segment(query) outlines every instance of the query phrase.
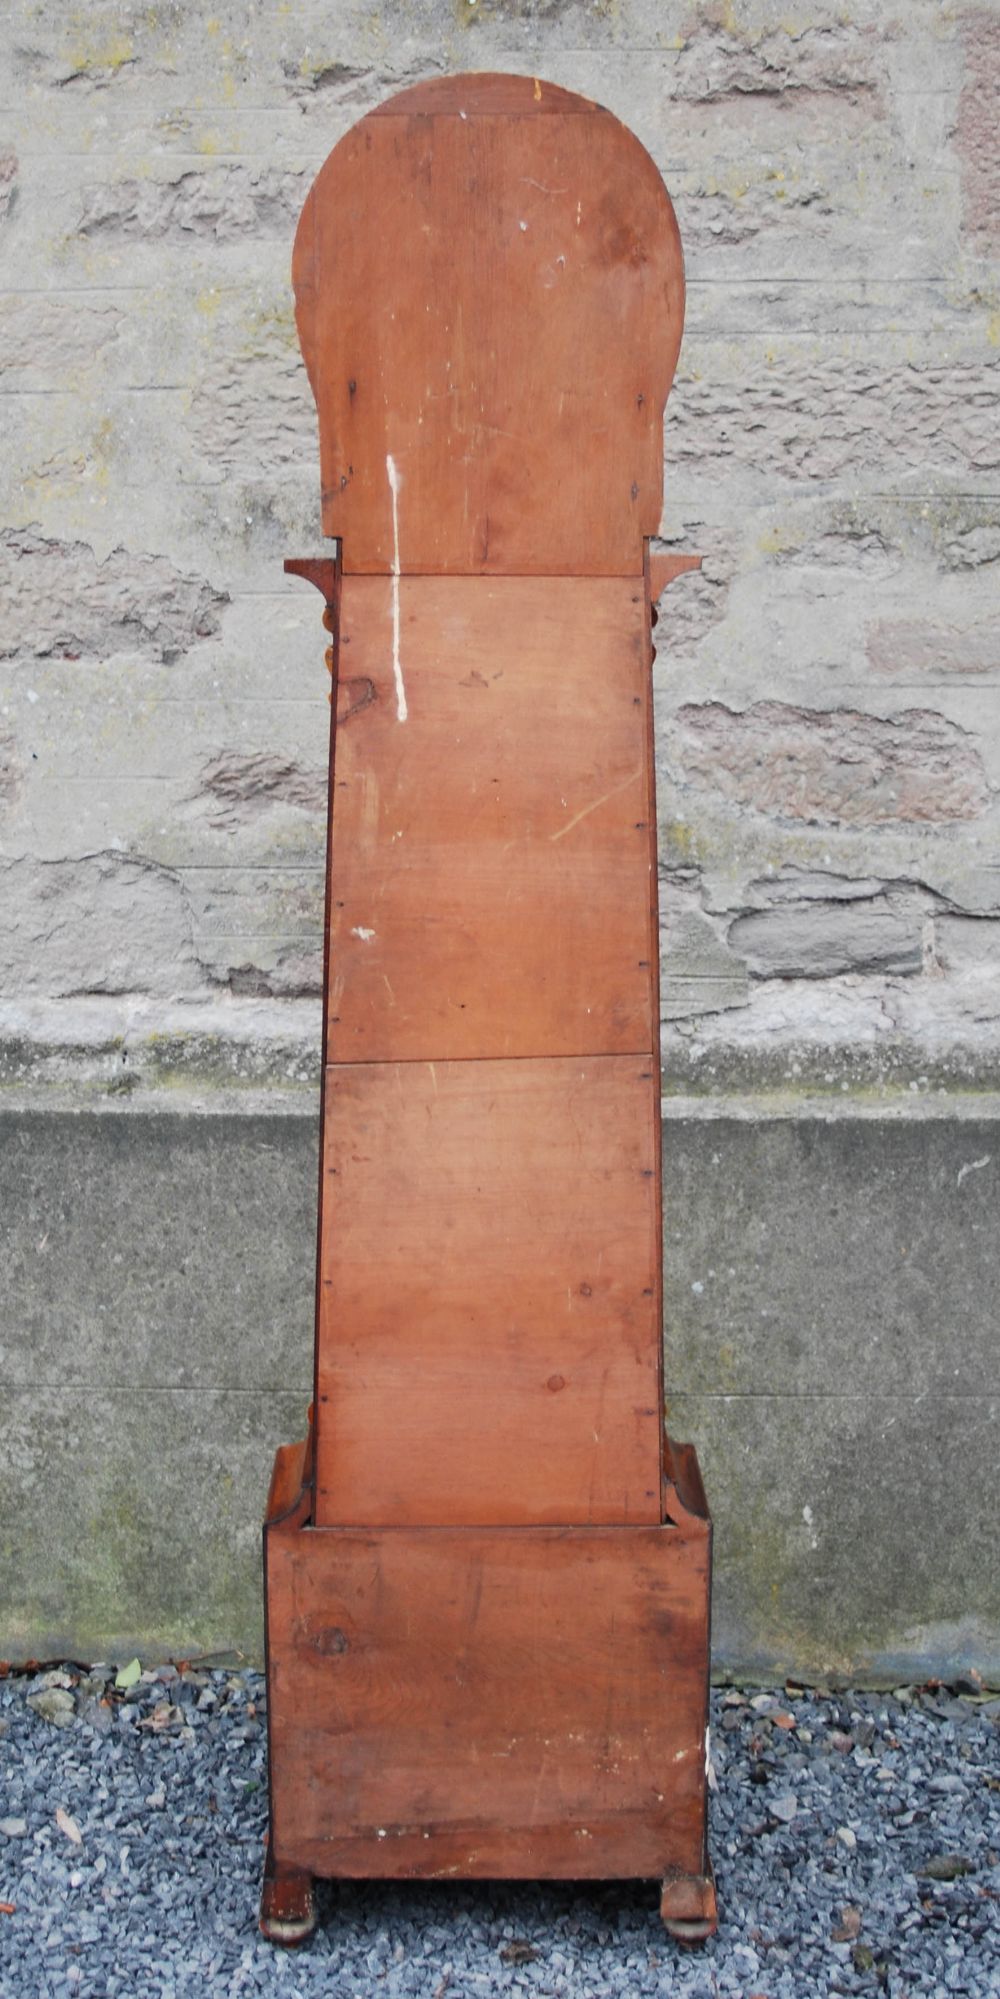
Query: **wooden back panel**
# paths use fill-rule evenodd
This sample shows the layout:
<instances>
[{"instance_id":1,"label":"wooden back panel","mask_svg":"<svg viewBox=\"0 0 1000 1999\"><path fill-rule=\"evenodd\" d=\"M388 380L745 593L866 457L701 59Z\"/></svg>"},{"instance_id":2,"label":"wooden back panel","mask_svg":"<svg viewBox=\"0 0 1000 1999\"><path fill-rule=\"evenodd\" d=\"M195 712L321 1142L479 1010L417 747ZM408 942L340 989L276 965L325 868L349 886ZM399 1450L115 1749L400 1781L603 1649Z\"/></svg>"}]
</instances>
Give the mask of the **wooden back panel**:
<instances>
[{"instance_id":1,"label":"wooden back panel","mask_svg":"<svg viewBox=\"0 0 1000 1999\"><path fill-rule=\"evenodd\" d=\"M654 1033L650 971L657 947L651 879L653 814L646 738L648 667L645 597L642 578L402 578L398 678L405 690L407 721L400 725L392 646L392 578L346 577L341 604L341 679L333 807L328 1058L346 1062L651 1052Z\"/></svg>"},{"instance_id":2,"label":"wooden back panel","mask_svg":"<svg viewBox=\"0 0 1000 1999\"><path fill-rule=\"evenodd\" d=\"M294 251L298 322L320 418L324 529L341 537L329 895L325 1093L316 1374L316 1524L356 1526L655 1523L662 1512L656 864L646 538L659 522L662 412L681 334L683 283L676 227L666 191L639 143L599 107L529 79L479 77L418 86L364 120L333 152L306 203Z\"/></svg>"},{"instance_id":3,"label":"wooden back panel","mask_svg":"<svg viewBox=\"0 0 1000 1999\"><path fill-rule=\"evenodd\" d=\"M660 1518L660 1445L657 1144L650 1060L636 1057L335 1065L327 1071L325 1173L328 1220L318 1358L316 1518L327 1525L655 1522Z\"/></svg>"},{"instance_id":4,"label":"wooden back panel","mask_svg":"<svg viewBox=\"0 0 1000 1999\"><path fill-rule=\"evenodd\" d=\"M663 182L638 140L600 106L531 78L474 75L415 86L360 122L331 153L306 201L296 238L293 267L299 334L319 413L324 533L343 538L345 572L641 575L643 538L657 531L662 499L662 413L673 375L683 322L683 271L677 226Z\"/></svg>"}]
</instances>

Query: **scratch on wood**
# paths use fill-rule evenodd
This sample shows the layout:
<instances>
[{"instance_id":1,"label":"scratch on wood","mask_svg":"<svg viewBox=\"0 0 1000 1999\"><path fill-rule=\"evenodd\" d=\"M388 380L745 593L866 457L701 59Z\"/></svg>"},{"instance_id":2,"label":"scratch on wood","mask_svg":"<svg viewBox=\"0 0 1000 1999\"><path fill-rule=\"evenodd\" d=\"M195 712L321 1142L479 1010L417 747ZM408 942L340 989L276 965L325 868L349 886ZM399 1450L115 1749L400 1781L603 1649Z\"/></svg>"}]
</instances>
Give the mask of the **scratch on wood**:
<instances>
[{"instance_id":1,"label":"scratch on wood","mask_svg":"<svg viewBox=\"0 0 1000 1999\"><path fill-rule=\"evenodd\" d=\"M380 814L380 797L378 779L373 771L365 770L361 772L361 794L360 817L362 827L368 838L377 837L379 828Z\"/></svg>"},{"instance_id":2,"label":"scratch on wood","mask_svg":"<svg viewBox=\"0 0 1000 1999\"><path fill-rule=\"evenodd\" d=\"M393 660L393 671L396 694L398 721L403 722L407 721L408 711L400 655L400 558L398 501L401 484L401 478L392 454L387 454L386 463L392 503L393 543L392 586Z\"/></svg>"},{"instance_id":3,"label":"scratch on wood","mask_svg":"<svg viewBox=\"0 0 1000 1999\"><path fill-rule=\"evenodd\" d=\"M584 819L609 800L639 780L643 774L638 771L583 808L554 833L549 837L552 842L559 840L572 830Z\"/></svg>"}]
</instances>

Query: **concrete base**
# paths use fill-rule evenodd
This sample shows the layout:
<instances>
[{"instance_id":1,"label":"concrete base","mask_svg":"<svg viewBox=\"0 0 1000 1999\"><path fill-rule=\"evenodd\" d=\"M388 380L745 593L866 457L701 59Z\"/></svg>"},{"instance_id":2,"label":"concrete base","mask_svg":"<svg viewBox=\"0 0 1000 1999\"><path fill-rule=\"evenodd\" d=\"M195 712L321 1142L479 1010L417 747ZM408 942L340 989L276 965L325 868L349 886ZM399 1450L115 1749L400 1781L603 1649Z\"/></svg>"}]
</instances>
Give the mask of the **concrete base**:
<instances>
[{"instance_id":1,"label":"concrete base","mask_svg":"<svg viewBox=\"0 0 1000 1999\"><path fill-rule=\"evenodd\" d=\"M1000 1289L1000 1234L996 1227L1000 1108L990 1099L908 1108L757 1103L723 1115L712 1102L671 1104L665 1134L667 1380L671 1432L696 1442L716 1524L715 1673L908 1680L973 1666L1000 1682L1000 1581L993 1524L998 1429L995 1300ZM301 1432L309 1396L316 1136L312 1095L281 1108L207 1109L178 1096L170 1108L28 1109L0 1111L0 1198L5 1286L0 1444L6 1471L0 1510L0 1655L14 1659L235 1652L261 1657L260 1523L274 1446Z\"/></svg>"}]
</instances>

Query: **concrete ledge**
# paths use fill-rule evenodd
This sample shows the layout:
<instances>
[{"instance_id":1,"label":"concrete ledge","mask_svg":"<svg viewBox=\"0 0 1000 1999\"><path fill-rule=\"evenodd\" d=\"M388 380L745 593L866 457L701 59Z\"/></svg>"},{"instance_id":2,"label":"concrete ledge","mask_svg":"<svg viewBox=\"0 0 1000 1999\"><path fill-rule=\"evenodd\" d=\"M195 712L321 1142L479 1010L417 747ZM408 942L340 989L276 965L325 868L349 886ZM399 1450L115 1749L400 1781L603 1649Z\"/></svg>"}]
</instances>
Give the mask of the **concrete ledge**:
<instances>
[{"instance_id":1,"label":"concrete ledge","mask_svg":"<svg viewBox=\"0 0 1000 1999\"><path fill-rule=\"evenodd\" d=\"M717 1672L910 1678L972 1666L1000 1681L1000 1581L994 1527L999 1395L994 1331L1000 1252L996 1223L1000 1125L995 1109L935 1101L934 1111L815 1105L672 1106L665 1134L667 1373L672 1433L697 1443L716 1522L715 1664ZM112 1100L106 1110L36 1107L0 1110L0 1194L5 1282L0 1443L8 1471L0 1515L0 1653L11 1658L261 1650L259 1530L273 1447L302 1433L310 1376L316 1124L311 1091L272 1110L249 1096L242 1109Z\"/></svg>"}]
</instances>

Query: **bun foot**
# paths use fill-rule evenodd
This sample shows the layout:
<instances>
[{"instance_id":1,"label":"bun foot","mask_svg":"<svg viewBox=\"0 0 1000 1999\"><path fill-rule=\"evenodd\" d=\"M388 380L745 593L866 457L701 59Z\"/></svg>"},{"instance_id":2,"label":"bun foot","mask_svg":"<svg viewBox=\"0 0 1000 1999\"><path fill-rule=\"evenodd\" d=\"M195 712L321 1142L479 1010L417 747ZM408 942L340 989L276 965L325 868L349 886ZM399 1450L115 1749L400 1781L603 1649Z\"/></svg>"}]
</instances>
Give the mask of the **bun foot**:
<instances>
[{"instance_id":1,"label":"bun foot","mask_svg":"<svg viewBox=\"0 0 1000 1999\"><path fill-rule=\"evenodd\" d=\"M317 1919L314 1883L313 1877L303 1870L273 1861L269 1846L263 1876L259 1921L260 1932L270 1941L288 1949L306 1942L316 1929Z\"/></svg>"},{"instance_id":2,"label":"bun foot","mask_svg":"<svg viewBox=\"0 0 1000 1999\"><path fill-rule=\"evenodd\" d=\"M718 1918L714 1880L710 1867L704 1875L690 1875L672 1873L665 1878L662 1885L660 1912L666 1930L677 1943L689 1947L702 1943L716 1931Z\"/></svg>"}]
</instances>

